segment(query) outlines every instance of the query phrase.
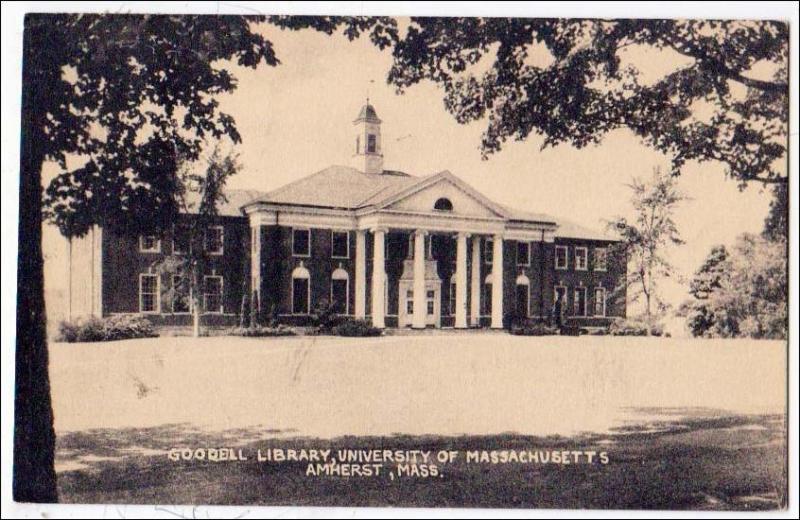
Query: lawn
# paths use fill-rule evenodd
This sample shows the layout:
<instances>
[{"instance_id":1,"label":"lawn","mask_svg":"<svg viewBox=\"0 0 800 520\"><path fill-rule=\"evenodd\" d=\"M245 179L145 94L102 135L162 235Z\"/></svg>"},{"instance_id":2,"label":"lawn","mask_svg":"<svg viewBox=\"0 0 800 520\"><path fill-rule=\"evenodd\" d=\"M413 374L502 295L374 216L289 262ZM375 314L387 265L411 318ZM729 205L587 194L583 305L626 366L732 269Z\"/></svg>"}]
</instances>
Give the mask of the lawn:
<instances>
[{"instance_id":1,"label":"lawn","mask_svg":"<svg viewBox=\"0 0 800 520\"><path fill-rule=\"evenodd\" d=\"M522 507L749 508L775 507L783 499L784 474L785 344L778 342L602 337L519 337L501 334L460 334L359 339L314 337L260 339L232 337L147 339L97 344L53 344L51 371L58 442L57 467L63 500L83 502L416 505L469 505ZM439 478L305 477L303 462L265 463L254 460L256 451L270 447L301 448L453 449L463 456L442 469ZM609 464L468 464L462 459L466 451L516 448L608 450ZM235 447L250 455L246 462L169 461L166 450L177 447Z\"/></svg>"}]
</instances>

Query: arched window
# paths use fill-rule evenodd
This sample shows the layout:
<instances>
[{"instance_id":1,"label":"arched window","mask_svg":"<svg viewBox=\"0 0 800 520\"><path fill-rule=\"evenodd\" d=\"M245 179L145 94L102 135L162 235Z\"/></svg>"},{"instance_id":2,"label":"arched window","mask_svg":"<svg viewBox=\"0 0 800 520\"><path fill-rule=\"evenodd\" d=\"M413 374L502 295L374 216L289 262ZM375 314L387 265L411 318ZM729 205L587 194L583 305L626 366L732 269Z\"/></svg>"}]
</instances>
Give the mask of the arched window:
<instances>
[{"instance_id":1,"label":"arched window","mask_svg":"<svg viewBox=\"0 0 800 520\"><path fill-rule=\"evenodd\" d=\"M516 313L518 317L528 317L530 312L530 281L526 275L521 274L516 278L515 293Z\"/></svg>"},{"instance_id":2,"label":"arched window","mask_svg":"<svg viewBox=\"0 0 800 520\"><path fill-rule=\"evenodd\" d=\"M442 211L453 211L453 205L451 201L447 198L439 198L434 205L434 209Z\"/></svg>"},{"instance_id":3,"label":"arched window","mask_svg":"<svg viewBox=\"0 0 800 520\"><path fill-rule=\"evenodd\" d=\"M294 269L291 274L292 280L292 291L291 298L293 314L309 314L310 304L310 273L305 267L299 266Z\"/></svg>"},{"instance_id":4,"label":"arched window","mask_svg":"<svg viewBox=\"0 0 800 520\"><path fill-rule=\"evenodd\" d=\"M333 271L331 282L331 304L333 312L340 314L349 314L349 274L341 267Z\"/></svg>"}]
</instances>

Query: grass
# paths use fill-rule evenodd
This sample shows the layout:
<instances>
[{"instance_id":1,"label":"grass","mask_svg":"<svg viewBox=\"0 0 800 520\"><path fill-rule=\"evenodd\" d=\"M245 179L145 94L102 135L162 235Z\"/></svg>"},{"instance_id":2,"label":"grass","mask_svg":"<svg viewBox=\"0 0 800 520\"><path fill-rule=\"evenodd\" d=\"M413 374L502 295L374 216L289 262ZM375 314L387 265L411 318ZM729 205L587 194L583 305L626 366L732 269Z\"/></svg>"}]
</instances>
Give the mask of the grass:
<instances>
[{"instance_id":1,"label":"grass","mask_svg":"<svg viewBox=\"0 0 800 520\"><path fill-rule=\"evenodd\" d=\"M67 503L129 503L447 507L760 510L784 507L786 479L783 465L785 449L783 418L774 416L720 416L661 422L605 435L589 434L570 437L555 436L541 437L510 434L483 436L427 436L341 437L330 440L291 436L293 432L235 430L209 435L185 425L78 432L59 436L56 462L62 467L79 464L80 468L64 470L58 474L60 497ZM416 478L305 476L306 462L257 462L254 453L267 448L358 448L448 450L534 449L607 450L610 463L569 465L541 464L466 464L461 456L455 463L439 465L442 477ZM240 447L250 460L238 462L170 461L166 454L171 447ZM284 438L250 440L267 432Z\"/></svg>"},{"instance_id":2,"label":"grass","mask_svg":"<svg viewBox=\"0 0 800 520\"><path fill-rule=\"evenodd\" d=\"M785 505L785 342L591 337L518 337L505 334L375 337L371 338L163 338L94 344L51 345L51 378L57 437L56 465L62 501L82 503L125 503L513 507L664 509L773 509ZM257 462L255 452L266 447L303 448L315 448L466 449L607 449L609 465L467 464L461 459L441 467L441 478L385 478L305 477L304 464ZM167 450L178 447L236 447L251 455L245 462L169 461Z\"/></svg>"}]
</instances>

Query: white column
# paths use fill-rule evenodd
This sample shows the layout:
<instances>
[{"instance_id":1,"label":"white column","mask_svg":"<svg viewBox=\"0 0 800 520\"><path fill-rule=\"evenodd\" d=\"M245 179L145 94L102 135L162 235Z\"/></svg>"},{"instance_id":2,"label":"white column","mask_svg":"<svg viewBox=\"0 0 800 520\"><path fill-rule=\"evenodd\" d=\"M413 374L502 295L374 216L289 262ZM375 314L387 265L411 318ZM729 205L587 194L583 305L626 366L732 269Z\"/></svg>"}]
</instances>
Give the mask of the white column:
<instances>
[{"instance_id":1,"label":"white column","mask_svg":"<svg viewBox=\"0 0 800 520\"><path fill-rule=\"evenodd\" d=\"M251 226L252 239L251 240L252 249L251 254L251 298L256 291L259 291L259 304L262 296L260 293L261 281L261 226L257 224Z\"/></svg>"},{"instance_id":2,"label":"white column","mask_svg":"<svg viewBox=\"0 0 800 520\"><path fill-rule=\"evenodd\" d=\"M371 306L372 316L372 322L374 327L385 328L385 230L378 228L373 231L374 244L373 251L372 292Z\"/></svg>"},{"instance_id":3,"label":"white column","mask_svg":"<svg viewBox=\"0 0 800 520\"><path fill-rule=\"evenodd\" d=\"M498 329L503 327L503 239L501 235L495 235L493 239L493 253L492 264L493 268L492 287L492 305L491 328Z\"/></svg>"},{"instance_id":4,"label":"white column","mask_svg":"<svg viewBox=\"0 0 800 520\"><path fill-rule=\"evenodd\" d=\"M479 326L480 322L482 282L480 274L481 256L481 239L479 235L472 238L472 255L471 278L471 326Z\"/></svg>"},{"instance_id":5,"label":"white column","mask_svg":"<svg viewBox=\"0 0 800 520\"><path fill-rule=\"evenodd\" d=\"M459 233L457 237L456 258L456 295L455 328L467 328L467 243L468 235L464 233Z\"/></svg>"},{"instance_id":6,"label":"white column","mask_svg":"<svg viewBox=\"0 0 800 520\"><path fill-rule=\"evenodd\" d=\"M355 318L360 319L364 319L366 315L366 234L364 230L358 230L356 233L356 247L355 270Z\"/></svg>"},{"instance_id":7,"label":"white column","mask_svg":"<svg viewBox=\"0 0 800 520\"><path fill-rule=\"evenodd\" d=\"M427 308L426 301L425 274L425 232L421 230L416 230L414 236L413 290L413 305L412 328L425 328L426 324L426 312Z\"/></svg>"}]
</instances>

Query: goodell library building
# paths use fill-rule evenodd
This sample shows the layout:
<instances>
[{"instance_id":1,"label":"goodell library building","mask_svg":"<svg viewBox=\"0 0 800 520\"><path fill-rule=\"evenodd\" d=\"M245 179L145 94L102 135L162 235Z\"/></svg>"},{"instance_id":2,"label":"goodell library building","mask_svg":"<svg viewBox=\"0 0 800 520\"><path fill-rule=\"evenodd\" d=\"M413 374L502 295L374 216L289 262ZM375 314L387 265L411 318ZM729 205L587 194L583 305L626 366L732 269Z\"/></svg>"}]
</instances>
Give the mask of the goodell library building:
<instances>
[{"instance_id":1,"label":"goodell library building","mask_svg":"<svg viewBox=\"0 0 800 520\"><path fill-rule=\"evenodd\" d=\"M614 238L549 215L514 209L495 203L448 171L422 177L384 169L380 118L367 101L353 123L353 153L351 166L332 166L268 193L229 190L216 223L205 231L204 247L210 260L202 282L203 323L210 326L238 324L244 296L249 293L264 318L297 325L307 323L317 307L328 305L339 314L370 320L375 327L508 328L512 323L553 320L554 302L560 300L567 326L590 327L607 325L611 318L625 316L626 257L614 246ZM181 237L172 235L124 237L96 226L87 236L70 244L68 302L70 318L86 315L143 314L162 326L191 325L189 299L170 288L181 285L176 274L166 274L157 268L167 256L184 254Z\"/></svg>"}]
</instances>

